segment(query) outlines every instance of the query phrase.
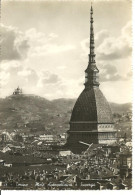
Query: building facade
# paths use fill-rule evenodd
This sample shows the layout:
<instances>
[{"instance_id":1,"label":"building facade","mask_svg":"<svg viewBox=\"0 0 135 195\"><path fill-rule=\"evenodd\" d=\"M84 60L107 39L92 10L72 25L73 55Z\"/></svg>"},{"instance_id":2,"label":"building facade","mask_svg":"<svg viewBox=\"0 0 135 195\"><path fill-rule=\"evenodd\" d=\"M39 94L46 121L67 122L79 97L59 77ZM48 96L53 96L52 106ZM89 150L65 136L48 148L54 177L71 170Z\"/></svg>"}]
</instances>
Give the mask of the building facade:
<instances>
[{"instance_id":1,"label":"building facade","mask_svg":"<svg viewBox=\"0 0 135 195\"><path fill-rule=\"evenodd\" d=\"M67 144L71 151L75 153L79 153L84 150L89 146L81 143L79 142L83 142L89 144L93 143L94 144L109 144L109 145L114 143L118 140L116 138L117 136L116 131L114 128L114 124L112 115L111 110L109 104L103 94L99 88L100 83L99 82L99 77L98 75L99 71L96 65L94 48L95 48L94 42L93 13L93 9L91 5L90 20L90 49L88 66L86 70L85 71L85 87L84 89L77 100L73 109L70 121L70 128L68 132Z\"/></svg>"}]
</instances>

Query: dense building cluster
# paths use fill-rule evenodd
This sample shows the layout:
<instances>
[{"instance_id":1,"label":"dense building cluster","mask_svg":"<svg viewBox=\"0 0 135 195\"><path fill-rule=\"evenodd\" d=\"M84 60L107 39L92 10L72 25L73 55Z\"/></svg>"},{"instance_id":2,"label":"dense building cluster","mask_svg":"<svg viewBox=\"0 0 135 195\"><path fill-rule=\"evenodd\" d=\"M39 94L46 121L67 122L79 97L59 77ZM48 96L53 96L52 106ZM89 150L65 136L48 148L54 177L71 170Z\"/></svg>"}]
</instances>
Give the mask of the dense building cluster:
<instances>
[{"instance_id":1,"label":"dense building cluster","mask_svg":"<svg viewBox=\"0 0 135 195\"><path fill-rule=\"evenodd\" d=\"M2 159L0 159L0 171L1 169L0 181L1 189L131 189L132 177L132 158L131 153L132 148L130 142L125 142L123 141L118 144L110 146L105 145L97 144L90 145L86 151L79 154L74 154L70 151L65 148L55 144L55 151L53 148L53 141L51 144L49 139L48 141L49 145L37 145L41 142L30 144L24 141L23 146L19 146L19 142L6 142L1 141L1 151L0 151ZM3 150L4 144L7 145L7 149ZM49 138L49 135L45 136ZM63 135L59 136L63 138Z\"/></svg>"}]
</instances>

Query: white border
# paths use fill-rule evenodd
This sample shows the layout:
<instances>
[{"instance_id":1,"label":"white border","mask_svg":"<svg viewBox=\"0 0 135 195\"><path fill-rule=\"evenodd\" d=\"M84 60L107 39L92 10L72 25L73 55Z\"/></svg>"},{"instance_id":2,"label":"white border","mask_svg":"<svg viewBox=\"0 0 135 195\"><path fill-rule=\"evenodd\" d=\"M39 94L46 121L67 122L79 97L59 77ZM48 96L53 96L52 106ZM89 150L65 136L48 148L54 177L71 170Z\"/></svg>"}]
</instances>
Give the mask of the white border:
<instances>
[{"instance_id":1,"label":"white border","mask_svg":"<svg viewBox=\"0 0 135 195\"><path fill-rule=\"evenodd\" d=\"M135 144L135 137L134 133L135 127L135 101L134 103L135 97L135 58L135 0L132 0L132 20L132 26L133 46L132 60L133 76L133 82L132 86L133 92L132 100L133 104L133 117L132 134L133 152L133 167L132 174L133 172L132 190L99 190L95 191L91 190L56 190L58 191L52 190L54 191L47 190L41 191L37 190L20 190L22 191L16 190L9 190L1 191L2 195L19 195L24 195L25 192L25 195L43 195L47 194L51 195L55 193L55 195L69 195L69 193L72 194L80 195L83 193L85 193L85 195L91 195L89 194L96 195L100 194L108 195L109 192L109 195L113 195L115 193L116 195L119 194L123 195L135 194L135 156L134 152ZM1 1L79 1L77 0L0 0ZM112 1L110 0L93 0L96 1ZM111 0L114 1L124 1L126 0ZM88 1L86 0L81 0L84 1ZM131 0L127 0L127 1L131 1Z\"/></svg>"}]
</instances>

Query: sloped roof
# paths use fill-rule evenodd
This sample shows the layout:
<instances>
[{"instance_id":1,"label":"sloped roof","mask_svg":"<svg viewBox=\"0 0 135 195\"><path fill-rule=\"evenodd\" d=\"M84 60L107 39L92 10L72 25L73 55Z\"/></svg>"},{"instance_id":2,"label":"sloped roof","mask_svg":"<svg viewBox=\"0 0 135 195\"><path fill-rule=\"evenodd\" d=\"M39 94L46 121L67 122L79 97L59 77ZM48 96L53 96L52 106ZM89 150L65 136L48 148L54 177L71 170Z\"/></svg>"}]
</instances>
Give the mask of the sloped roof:
<instances>
[{"instance_id":1,"label":"sloped roof","mask_svg":"<svg viewBox=\"0 0 135 195\"><path fill-rule=\"evenodd\" d=\"M97 87L89 89L84 89L77 100L73 109L73 110L70 122L89 122L106 123L113 123L113 119L111 111L109 104L99 88Z\"/></svg>"}]
</instances>

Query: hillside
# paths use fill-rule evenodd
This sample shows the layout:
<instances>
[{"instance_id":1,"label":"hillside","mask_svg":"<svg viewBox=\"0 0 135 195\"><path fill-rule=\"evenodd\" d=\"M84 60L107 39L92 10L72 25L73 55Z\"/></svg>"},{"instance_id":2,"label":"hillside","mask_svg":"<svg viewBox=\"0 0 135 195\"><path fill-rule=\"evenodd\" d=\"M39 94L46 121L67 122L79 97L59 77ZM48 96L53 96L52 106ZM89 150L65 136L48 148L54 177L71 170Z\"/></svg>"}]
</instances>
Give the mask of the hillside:
<instances>
[{"instance_id":1,"label":"hillside","mask_svg":"<svg viewBox=\"0 0 135 195\"><path fill-rule=\"evenodd\" d=\"M72 110L74 105L76 101L75 99L55 99L57 100L53 100L54 105L56 105L59 109L64 110ZM113 113L117 113L121 114L127 112L131 112L132 108L132 104L131 103L119 104L110 102L110 104L109 102L112 112Z\"/></svg>"},{"instance_id":2,"label":"hillside","mask_svg":"<svg viewBox=\"0 0 135 195\"><path fill-rule=\"evenodd\" d=\"M39 131L41 131L45 133L53 133L53 131L58 133L64 130L62 129L68 128L69 114L67 111L57 105L57 103L53 102L50 101L44 98L42 98L38 96L32 96L20 95L18 96L10 96L4 99L0 99L0 129L2 130L7 129L8 131L12 131L18 129L21 131L26 132L34 131L34 133L39 133Z\"/></svg>"},{"instance_id":3,"label":"hillside","mask_svg":"<svg viewBox=\"0 0 135 195\"><path fill-rule=\"evenodd\" d=\"M110 103L110 106L113 113L117 113L121 114L127 112L131 112L132 110L132 104L131 103L119 104L114 103Z\"/></svg>"},{"instance_id":4,"label":"hillside","mask_svg":"<svg viewBox=\"0 0 135 195\"><path fill-rule=\"evenodd\" d=\"M2 131L6 129L10 132L16 130L24 132L33 132L38 134L39 132L52 134L57 133L57 134L65 132L69 127L69 122L71 114L75 101L75 99L59 99L51 101L48 100L44 98L38 96L28 95L18 95L14 96L10 96L4 99L0 99L0 131ZM111 108L114 114L115 113L123 113L131 110L131 104L120 104L110 103Z\"/></svg>"}]
</instances>

